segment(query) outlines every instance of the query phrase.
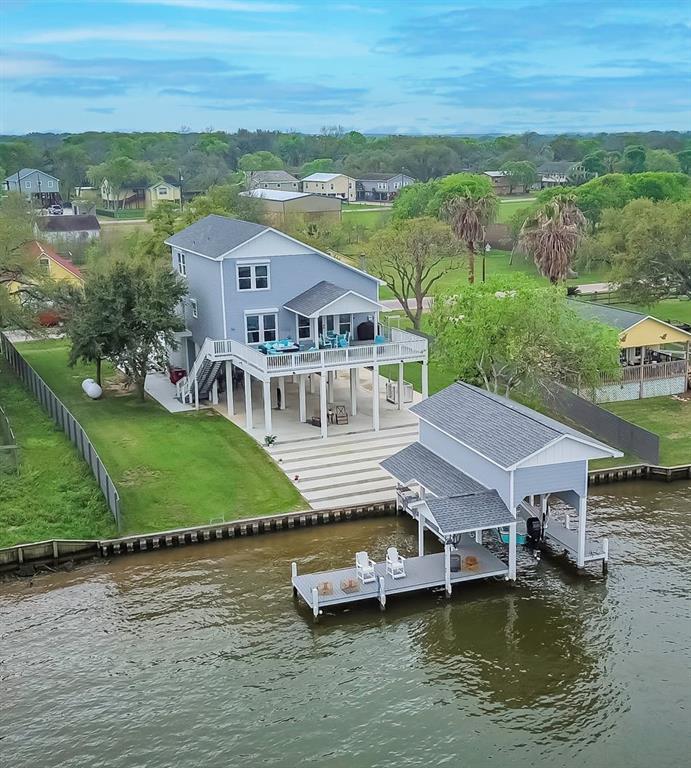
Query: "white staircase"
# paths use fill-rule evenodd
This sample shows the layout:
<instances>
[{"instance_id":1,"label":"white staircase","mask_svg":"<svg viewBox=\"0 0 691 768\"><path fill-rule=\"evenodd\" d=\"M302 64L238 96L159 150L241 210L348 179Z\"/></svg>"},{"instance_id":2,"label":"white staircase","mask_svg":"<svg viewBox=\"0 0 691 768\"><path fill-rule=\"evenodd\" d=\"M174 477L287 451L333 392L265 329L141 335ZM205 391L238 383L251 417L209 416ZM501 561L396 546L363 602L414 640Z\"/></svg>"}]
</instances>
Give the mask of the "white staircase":
<instances>
[{"instance_id":1,"label":"white staircase","mask_svg":"<svg viewBox=\"0 0 691 768\"><path fill-rule=\"evenodd\" d=\"M329 437L325 440L300 440L281 442L269 448L269 452L313 509L324 509L374 503L395 500L396 481L379 467L380 461L416 441L418 437L418 424L409 424L377 432L369 431Z\"/></svg>"},{"instance_id":2,"label":"white staircase","mask_svg":"<svg viewBox=\"0 0 691 768\"><path fill-rule=\"evenodd\" d=\"M223 363L212 358L212 343L211 339L206 339L188 375L176 384L177 396L180 402L198 405L198 401L206 398L214 382Z\"/></svg>"}]
</instances>

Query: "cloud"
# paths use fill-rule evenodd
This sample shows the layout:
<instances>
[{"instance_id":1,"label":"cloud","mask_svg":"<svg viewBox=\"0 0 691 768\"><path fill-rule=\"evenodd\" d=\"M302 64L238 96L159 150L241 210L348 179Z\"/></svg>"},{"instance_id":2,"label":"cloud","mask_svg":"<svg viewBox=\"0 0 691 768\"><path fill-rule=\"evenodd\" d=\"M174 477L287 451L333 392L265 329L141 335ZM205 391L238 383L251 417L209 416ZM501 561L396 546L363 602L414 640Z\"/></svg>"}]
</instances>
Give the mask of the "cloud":
<instances>
[{"instance_id":1,"label":"cloud","mask_svg":"<svg viewBox=\"0 0 691 768\"><path fill-rule=\"evenodd\" d=\"M290 3L276 2L256 2L252 0L245 2L233 0L123 0L126 4L167 6L174 8L190 8L196 10L211 10L232 12L268 14L292 12L298 10L299 6Z\"/></svg>"},{"instance_id":2,"label":"cloud","mask_svg":"<svg viewBox=\"0 0 691 768\"><path fill-rule=\"evenodd\" d=\"M109 115L115 113L115 108L111 107L90 107L86 108L87 113L88 112L100 114L104 114Z\"/></svg>"}]
</instances>

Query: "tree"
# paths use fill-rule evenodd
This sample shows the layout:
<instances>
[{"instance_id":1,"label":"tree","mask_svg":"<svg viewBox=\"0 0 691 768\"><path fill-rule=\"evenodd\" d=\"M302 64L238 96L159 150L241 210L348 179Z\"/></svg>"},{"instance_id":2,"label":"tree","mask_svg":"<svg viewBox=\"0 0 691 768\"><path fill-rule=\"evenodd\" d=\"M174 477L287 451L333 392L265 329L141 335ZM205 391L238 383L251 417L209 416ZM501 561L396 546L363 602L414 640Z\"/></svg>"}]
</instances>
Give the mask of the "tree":
<instances>
[{"instance_id":1,"label":"tree","mask_svg":"<svg viewBox=\"0 0 691 768\"><path fill-rule=\"evenodd\" d=\"M434 354L438 361L458 378L482 386L490 391L508 394L519 386L522 391L540 392L542 384L553 381L570 384L580 380L581 386L594 386L599 380L600 372L614 373L619 367L619 349L617 331L596 322L583 320L568 304L565 291L560 287L542 285L526 276L517 275L492 278L487 282L473 285L463 284L440 295L434 303L430 315L431 326L436 338Z\"/></svg>"},{"instance_id":2,"label":"tree","mask_svg":"<svg viewBox=\"0 0 691 768\"><path fill-rule=\"evenodd\" d=\"M645 170L646 156L646 148L640 145L634 145L632 146L627 146L624 150L620 165L623 172L628 173L640 173Z\"/></svg>"},{"instance_id":3,"label":"tree","mask_svg":"<svg viewBox=\"0 0 691 768\"><path fill-rule=\"evenodd\" d=\"M373 236L368 246L368 268L387 283L415 328L419 329L424 306L424 299L442 276L460 265L460 250L448 225L432 218L424 217L396 222ZM409 306L408 301L411 296L415 302L414 310Z\"/></svg>"},{"instance_id":4,"label":"tree","mask_svg":"<svg viewBox=\"0 0 691 768\"><path fill-rule=\"evenodd\" d=\"M492 191L475 196L470 189L466 188L460 196L452 198L444 202L441 214L450 224L453 232L458 241L464 244L468 253L468 280L472 284L475 278L475 256L485 246L486 226L493 221L496 210L496 197Z\"/></svg>"},{"instance_id":5,"label":"tree","mask_svg":"<svg viewBox=\"0 0 691 768\"><path fill-rule=\"evenodd\" d=\"M209 188L207 194L197 196L187 204L184 212L175 225L177 231L210 214L222 215L249 221L261 222L262 212L261 201L255 198L240 195L241 188L236 185L216 185Z\"/></svg>"},{"instance_id":6,"label":"tree","mask_svg":"<svg viewBox=\"0 0 691 768\"><path fill-rule=\"evenodd\" d=\"M609 260L612 267L611 280L619 284L621 294L631 301L648 305L671 295L681 295L691 297L691 202L654 201L646 199L636 199L618 211L606 211L603 215L594 243L592 257Z\"/></svg>"},{"instance_id":7,"label":"tree","mask_svg":"<svg viewBox=\"0 0 691 768\"><path fill-rule=\"evenodd\" d=\"M411 185L407 186L400 190L393 203L392 219L396 220L401 220L421 217L424 216L432 198L438 188L438 182L434 181L427 182L418 182Z\"/></svg>"},{"instance_id":8,"label":"tree","mask_svg":"<svg viewBox=\"0 0 691 768\"><path fill-rule=\"evenodd\" d=\"M284 168L284 164L280 157L268 151L259 151L241 156L238 162L238 168L243 171L280 170Z\"/></svg>"},{"instance_id":9,"label":"tree","mask_svg":"<svg viewBox=\"0 0 691 768\"><path fill-rule=\"evenodd\" d=\"M113 208L117 207L117 201L124 208L125 201L124 190L136 183L143 183L147 184L153 181L155 174L149 163L134 160L125 156L118 156L95 166L90 166L87 170L87 176L94 186L101 187L104 181L107 182L109 200L112 196Z\"/></svg>"},{"instance_id":10,"label":"tree","mask_svg":"<svg viewBox=\"0 0 691 768\"><path fill-rule=\"evenodd\" d=\"M65 144L55 150L53 157L53 162L55 175L59 178L63 195L66 199L71 199L72 193L82 186L87 174L88 156L85 150L81 146Z\"/></svg>"},{"instance_id":11,"label":"tree","mask_svg":"<svg viewBox=\"0 0 691 768\"><path fill-rule=\"evenodd\" d=\"M493 206L488 203L496 204L496 198L494 194L492 183L488 177L479 174L457 173L445 177L437 181L434 193L426 209L426 214L440 218L444 215L445 205L448 201L458 198L469 197L478 200L485 198L487 202L488 212L493 214L494 210L490 210Z\"/></svg>"},{"instance_id":12,"label":"tree","mask_svg":"<svg viewBox=\"0 0 691 768\"><path fill-rule=\"evenodd\" d=\"M585 231L586 219L576 204L574 195L561 195L553 199L526 219L519 234L519 247L533 259L540 273L549 278L552 283L563 281L569 274L575 253Z\"/></svg>"},{"instance_id":13,"label":"tree","mask_svg":"<svg viewBox=\"0 0 691 768\"><path fill-rule=\"evenodd\" d=\"M512 193L515 186L521 186L526 193L528 188L538 180L538 175L535 167L532 163L525 161L511 161L503 164L500 169L506 173L509 179L510 189L510 194Z\"/></svg>"},{"instance_id":14,"label":"tree","mask_svg":"<svg viewBox=\"0 0 691 768\"><path fill-rule=\"evenodd\" d=\"M299 173L303 176L307 176L319 172L324 172L328 173L333 172L335 167L334 162L331 158L318 158L305 163L301 168Z\"/></svg>"},{"instance_id":15,"label":"tree","mask_svg":"<svg viewBox=\"0 0 691 768\"><path fill-rule=\"evenodd\" d=\"M691 149L687 149L679 152L676 156L680 166L681 171L686 174L691 174Z\"/></svg>"},{"instance_id":16,"label":"tree","mask_svg":"<svg viewBox=\"0 0 691 768\"><path fill-rule=\"evenodd\" d=\"M645 170L652 172L680 172L680 167L679 159L671 151L664 149L654 149L647 152L645 164Z\"/></svg>"},{"instance_id":17,"label":"tree","mask_svg":"<svg viewBox=\"0 0 691 768\"><path fill-rule=\"evenodd\" d=\"M167 357L167 350L177 346L174 334L184 329L184 322L178 312L178 306L187 292L186 283L168 265L121 259L109 265L102 271L88 274L84 287L86 315L82 320L76 315L69 327L72 349L71 358L98 361L105 355L115 364L121 366L143 402L146 375L152 362L163 364Z\"/></svg>"}]
</instances>

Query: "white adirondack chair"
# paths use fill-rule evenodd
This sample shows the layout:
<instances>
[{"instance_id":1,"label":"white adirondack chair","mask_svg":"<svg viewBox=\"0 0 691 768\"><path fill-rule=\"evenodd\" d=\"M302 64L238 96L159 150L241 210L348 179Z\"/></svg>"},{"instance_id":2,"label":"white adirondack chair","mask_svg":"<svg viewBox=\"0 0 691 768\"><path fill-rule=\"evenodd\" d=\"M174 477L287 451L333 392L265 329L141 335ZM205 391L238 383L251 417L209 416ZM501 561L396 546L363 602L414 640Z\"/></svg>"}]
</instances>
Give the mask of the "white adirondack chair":
<instances>
[{"instance_id":1,"label":"white adirondack chair","mask_svg":"<svg viewBox=\"0 0 691 768\"><path fill-rule=\"evenodd\" d=\"M394 579L405 578L405 558L399 554L396 547L391 547L387 549L386 564L386 573Z\"/></svg>"},{"instance_id":2,"label":"white adirondack chair","mask_svg":"<svg viewBox=\"0 0 691 768\"><path fill-rule=\"evenodd\" d=\"M368 553L366 551L356 552L356 569L357 577L361 580L363 584L370 583L376 581L376 577L374 569L375 563L368 557Z\"/></svg>"}]
</instances>

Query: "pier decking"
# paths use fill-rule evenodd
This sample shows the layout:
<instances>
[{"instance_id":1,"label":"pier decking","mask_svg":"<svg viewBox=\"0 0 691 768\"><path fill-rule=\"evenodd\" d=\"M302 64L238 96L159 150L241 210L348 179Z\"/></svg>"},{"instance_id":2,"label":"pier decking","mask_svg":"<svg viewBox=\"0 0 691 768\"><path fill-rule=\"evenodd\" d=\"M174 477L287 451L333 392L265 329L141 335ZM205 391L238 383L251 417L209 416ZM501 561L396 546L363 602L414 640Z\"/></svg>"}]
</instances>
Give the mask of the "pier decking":
<instances>
[{"instance_id":1,"label":"pier decking","mask_svg":"<svg viewBox=\"0 0 691 768\"><path fill-rule=\"evenodd\" d=\"M406 577L395 579L386 574L386 563L377 563L374 568L377 579L365 584L358 580L355 567L298 575L294 564L292 580L294 591L312 610L316 618L321 608L334 607L353 602L371 599L378 600L383 609L387 596L442 587L448 587L468 581L493 577L508 577L508 566L470 537L464 537L463 542L450 553L452 558L456 555L460 556L461 571L451 571L448 586L445 574L445 552L406 558L405 563ZM469 556L475 559L472 567L466 567L466 560Z\"/></svg>"}]
</instances>

